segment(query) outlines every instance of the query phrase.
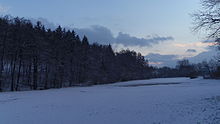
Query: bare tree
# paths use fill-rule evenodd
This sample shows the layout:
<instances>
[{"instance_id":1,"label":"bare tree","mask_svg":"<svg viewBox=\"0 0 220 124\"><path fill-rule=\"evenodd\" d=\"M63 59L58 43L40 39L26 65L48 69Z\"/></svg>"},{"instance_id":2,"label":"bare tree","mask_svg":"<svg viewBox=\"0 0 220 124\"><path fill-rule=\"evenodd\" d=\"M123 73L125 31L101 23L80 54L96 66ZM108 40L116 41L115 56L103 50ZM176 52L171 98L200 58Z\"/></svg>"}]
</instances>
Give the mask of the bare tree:
<instances>
[{"instance_id":1,"label":"bare tree","mask_svg":"<svg viewBox=\"0 0 220 124\"><path fill-rule=\"evenodd\" d=\"M202 10L198 11L197 12L193 14L194 22L195 28L194 26L194 31L199 31L201 30L206 32L207 34L208 32L208 38L214 41L215 45L219 48L220 51L220 0L201 0ZM217 60L220 62L220 59Z\"/></svg>"},{"instance_id":2,"label":"bare tree","mask_svg":"<svg viewBox=\"0 0 220 124\"><path fill-rule=\"evenodd\" d=\"M220 0L201 0L202 10L200 10L193 14L194 22L195 26L194 29L195 31L204 30L208 32L208 37L211 38L218 39L220 35Z\"/></svg>"}]
</instances>

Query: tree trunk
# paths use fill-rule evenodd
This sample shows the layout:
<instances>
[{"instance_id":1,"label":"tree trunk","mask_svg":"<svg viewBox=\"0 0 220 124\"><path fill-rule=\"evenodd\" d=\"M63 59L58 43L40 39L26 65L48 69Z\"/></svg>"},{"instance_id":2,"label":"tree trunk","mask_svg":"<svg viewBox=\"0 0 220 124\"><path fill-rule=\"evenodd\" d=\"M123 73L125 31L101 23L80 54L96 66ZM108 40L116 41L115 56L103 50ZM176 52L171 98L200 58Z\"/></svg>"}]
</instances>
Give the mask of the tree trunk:
<instances>
[{"instance_id":1,"label":"tree trunk","mask_svg":"<svg viewBox=\"0 0 220 124\"><path fill-rule=\"evenodd\" d=\"M17 77L17 81L16 85L15 90L18 91L19 83L20 83L20 79L21 67L22 63L21 65L22 61L22 58L20 58L19 62L18 73Z\"/></svg>"},{"instance_id":2,"label":"tree trunk","mask_svg":"<svg viewBox=\"0 0 220 124\"><path fill-rule=\"evenodd\" d=\"M5 50L6 44L7 32L6 32L3 39L3 43L2 47L3 45L2 52L1 60L0 67L0 93L3 89L2 88L3 80L3 76L4 66L4 62Z\"/></svg>"},{"instance_id":3,"label":"tree trunk","mask_svg":"<svg viewBox=\"0 0 220 124\"><path fill-rule=\"evenodd\" d=\"M33 71L33 89L36 90L37 88L38 74L38 60L36 56L35 56L33 60L33 68L34 66Z\"/></svg>"},{"instance_id":4,"label":"tree trunk","mask_svg":"<svg viewBox=\"0 0 220 124\"><path fill-rule=\"evenodd\" d=\"M48 80L49 72L48 65L46 65L46 69L45 72L46 70L45 74L46 72L45 77L44 89L48 89Z\"/></svg>"},{"instance_id":5,"label":"tree trunk","mask_svg":"<svg viewBox=\"0 0 220 124\"><path fill-rule=\"evenodd\" d=\"M27 76L28 74L27 79L27 85L29 85L31 89L33 89L33 85L31 83L31 79L32 69L32 65L31 61L28 62L30 62L28 67Z\"/></svg>"},{"instance_id":6,"label":"tree trunk","mask_svg":"<svg viewBox=\"0 0 220 124\"><path fill-rule=\"evenodd\" d=\"M14 62L12 58L11 66L12 70L11 71L11 91L12 91L16 90L14 88L14 82L15 74L16 64L16 60L17 58L15 54L14 60Z\"/></svg>"}]
</instances>

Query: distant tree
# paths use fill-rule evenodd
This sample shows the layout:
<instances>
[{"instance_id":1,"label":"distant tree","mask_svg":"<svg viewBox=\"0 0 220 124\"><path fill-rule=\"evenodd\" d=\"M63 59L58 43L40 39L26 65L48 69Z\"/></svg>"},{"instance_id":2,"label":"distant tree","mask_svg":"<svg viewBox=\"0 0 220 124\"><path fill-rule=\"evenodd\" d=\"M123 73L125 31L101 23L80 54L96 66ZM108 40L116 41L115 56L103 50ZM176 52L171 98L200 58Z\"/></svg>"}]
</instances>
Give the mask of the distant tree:
<instances>
[{"instance_id":1,"label":"distant tree","mask_svg":"<svg viewBox=\"0 0 220 124\"><path fill-rule=\"evenodd\" d=\"M183 59L185 60L181 60L177 62L177 64L176 68L177 68L180 75L181 76L185 77L189 77L193 78L197 76L196 70L195 69L195 65L190 64L189 61L190 60Z\"/></svg>"}]
</instances>

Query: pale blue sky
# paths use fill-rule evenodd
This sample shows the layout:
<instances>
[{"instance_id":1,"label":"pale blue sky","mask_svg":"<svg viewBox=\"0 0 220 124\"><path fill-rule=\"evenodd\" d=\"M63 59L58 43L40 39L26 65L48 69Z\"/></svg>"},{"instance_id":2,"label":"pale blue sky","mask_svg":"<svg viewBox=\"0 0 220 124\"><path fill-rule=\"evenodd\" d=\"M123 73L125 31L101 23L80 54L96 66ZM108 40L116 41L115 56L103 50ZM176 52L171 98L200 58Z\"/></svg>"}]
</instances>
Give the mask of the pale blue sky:
<instances>
[{"instance_id":1,"label":"pale blue sky","mask_svg":"<svg viewBox=\"0 0 220 124\"><path fill-rule=\"evenodd\" d=\"M162 54L175 54L186 55L185 51L189 48L191 49L195 49L199 52L196 54L205 50L203 45L198 45L197 43L204 39L196 35L191 32L192 23L192 19L189 14L199 9L200 0L0 0L0 14L9 14L13 16L25 17L30 18L38 18L40 17L45 18L51 22L65 26L69 26L77 28L87 28L93 25L100 25L110 29L115 36L120 32L123 32L131 35L132 36L145 38L149 35L171 36L176 40L167 42L161 43L150 48L148 47L136 47L132 46L130 48L145 54L152 52L156 52ZM181 45L185 44L185 47L181 47L180 43Z\"/></svg>"}]
</instances>

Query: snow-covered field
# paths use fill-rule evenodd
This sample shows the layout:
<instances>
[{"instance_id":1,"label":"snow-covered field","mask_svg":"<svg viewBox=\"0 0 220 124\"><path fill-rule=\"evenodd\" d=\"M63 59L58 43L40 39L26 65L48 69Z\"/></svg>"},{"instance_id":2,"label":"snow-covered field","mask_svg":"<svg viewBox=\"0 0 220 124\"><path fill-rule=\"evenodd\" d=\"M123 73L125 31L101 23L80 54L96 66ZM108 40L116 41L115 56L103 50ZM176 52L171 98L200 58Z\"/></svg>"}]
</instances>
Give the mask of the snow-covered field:
<instances>
[{"instance_id":1,"label":"snow-covered field","mask_svg":"<svg viewBox=\"0 0 220 124\"><path fill-rule=\"evenodd\" d=\"M12 92L0 93L0 124L220 124L220 80L204 80L200 78L191 80L186 78L168 78L166 79L158 79L135 81L125 82L107 85L103 85L90 87L66 88L62 89L56 89L41 91Z\"/></svg>"}]
</instances>

